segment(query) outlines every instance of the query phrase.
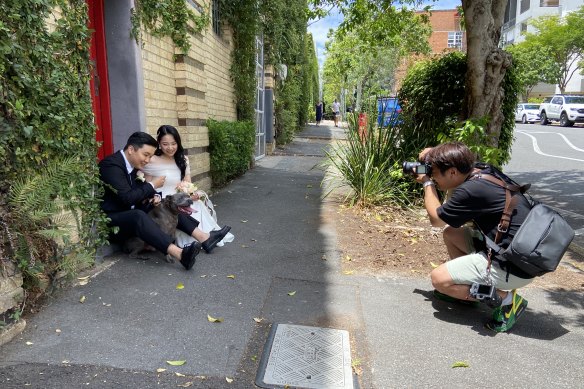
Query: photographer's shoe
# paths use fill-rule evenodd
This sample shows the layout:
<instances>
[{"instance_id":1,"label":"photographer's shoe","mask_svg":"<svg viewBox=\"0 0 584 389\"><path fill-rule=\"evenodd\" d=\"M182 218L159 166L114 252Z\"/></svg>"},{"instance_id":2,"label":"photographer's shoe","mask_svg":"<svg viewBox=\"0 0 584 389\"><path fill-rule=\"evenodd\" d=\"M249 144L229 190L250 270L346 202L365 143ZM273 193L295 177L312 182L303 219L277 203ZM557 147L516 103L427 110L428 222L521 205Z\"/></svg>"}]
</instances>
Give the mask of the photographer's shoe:
<instances>
[{"instance_id":1,"label":"photographer's shoe","mask_svg":"<svg viewBox=\"0 0 584 389\"><path fill-rule=\"evenodd\" d=\"M201 244L195 241L190 245L183 248L181 256L180 263L184 266L186 270L190 270L194 266L196 259L196 257L199 253L201 249Z\"/></svg>"},{"instance_id":2,"label":"photographer's shoe","mask_svg":"<svg viewBox=\"0 0 584 389\"><path fill-rule=\"evenodd\" d=\"M464 300L452 297L442 293L436 290L433 291L433 296L438 299L444 301L462 304L462 305L473 306L479 306L481 302L477 301L469 300Z\"/></svg>"},{"instance_id":3,"label":"photographer's shoe","mask_svg":"<svg viewBox=\"0 0 584 389\"><path fill-rule=\"evenodd\" d=\"M513 290L512 304L499 307L493 311L493 320L485 325L486 328L496 332L505 332L510 330L525 310L529 302L515 292L517 290Z\"/></svg>"},{"instance_id":4,"label":"photographer's shoe","mask_svg":"<svg viewBox=\"0 0 584 389\"><path fill-rule=\"evenodd\" d=\"M231 228L230 226L223 226L220 230L216 231L211 231L209 234L209 238L202 243L202 248L209 254L216 246L225 236L229 232Z\"/></svg>"}]
</instances>

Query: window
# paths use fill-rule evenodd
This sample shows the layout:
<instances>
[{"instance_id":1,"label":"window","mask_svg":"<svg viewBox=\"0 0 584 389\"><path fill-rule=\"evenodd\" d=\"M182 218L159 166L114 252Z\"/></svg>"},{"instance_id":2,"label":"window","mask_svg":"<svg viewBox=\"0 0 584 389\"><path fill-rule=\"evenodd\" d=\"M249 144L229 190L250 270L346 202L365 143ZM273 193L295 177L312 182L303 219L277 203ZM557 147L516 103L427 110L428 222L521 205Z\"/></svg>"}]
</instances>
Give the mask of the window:
<instances>
[{"instance_id":1,"label":"window","mask_svg":"<svg viewBox=\"0 0 584 389\"><path fill-rule=\"evenodd\" d=\"M219 0L213 0L212 3L212 20L213 30L218 36L222 36L219 5Z\"/></svg>"},{"instance_id":2,"label":"window","mask_svg":"<svg viewBox=\"0 0 584 389\"><path fill-rule=\"evenodd\" d=\"M447 47L450 48L462 48L462 36L463 32L461 31L454 31L452 32L448 32L448 38Z\"/></svg>"},{"instance_id":3,"label":"window","mask_svg":"<svg viewBox=\"0 0 584 389\"><path fill-rule=\"evenodd\" d=\"M527 27L528 29L527 23L523 22L522 22L520 26L520 30L522 33L527 31Z\"/></svg>"},{"instance_id":4,"label":"window","mask_svg":"<svg viewBox=\"0 0 584 389\"><path fill-rule=\"evenodd\" d=\"M559 6L559 0L540 0L540 7L555 7Z\"/></svg>"},{"instance_id":5,"label":"window","mask_svg":"<svg viewBox=\"0 0 584 389\"><path fill-rule=\"evenodd\" d=\"M530 0L521 0L520 11L521 14L525 12L530 9Z\"/></svg>"}]
</instances>

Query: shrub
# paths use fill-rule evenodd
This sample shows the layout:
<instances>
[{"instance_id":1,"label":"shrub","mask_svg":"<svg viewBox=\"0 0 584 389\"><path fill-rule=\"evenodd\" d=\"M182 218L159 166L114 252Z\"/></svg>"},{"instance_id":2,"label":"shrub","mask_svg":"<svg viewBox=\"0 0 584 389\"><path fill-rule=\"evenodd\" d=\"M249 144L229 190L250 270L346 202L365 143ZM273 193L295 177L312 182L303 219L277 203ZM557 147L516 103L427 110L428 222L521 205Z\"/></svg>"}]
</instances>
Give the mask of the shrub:
<instances>
[{"instance_id":1,"label":"shrub","mask_svg":"<svg viewBox=\"0 0 584 389\"><path fill-rule=\"evenodd\" d=\"M228 122L230 121L216 121L211 119L207 121L209 133L209 142L211 177L215 186L224 186L229 180L242 174L249 169L252 162L255 142L255 127L253 123L248 121Z\"/></svg>"}]
</instances>

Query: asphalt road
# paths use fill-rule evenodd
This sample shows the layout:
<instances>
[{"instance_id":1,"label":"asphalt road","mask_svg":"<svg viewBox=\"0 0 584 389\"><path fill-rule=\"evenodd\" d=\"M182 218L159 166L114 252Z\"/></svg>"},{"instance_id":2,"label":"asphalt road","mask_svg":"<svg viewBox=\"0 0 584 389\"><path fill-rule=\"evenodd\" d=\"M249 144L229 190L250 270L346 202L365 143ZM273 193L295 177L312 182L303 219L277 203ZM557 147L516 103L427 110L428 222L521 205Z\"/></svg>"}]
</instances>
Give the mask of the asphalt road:
<instances>
[{"instance_id":1,"label":"asphalt road","mask_svg":"<svg viewBox=\"0 0 584 389\"><path fill-rule=\"evenodd\" d=\"M575 243L584 248L584 125L579 124L572 127L561 127L557 125L522 124L517 122L511 160L503 170L520 183L531 183L530 194L560 211L576 232Z\"/></svg>"}]
</instances>

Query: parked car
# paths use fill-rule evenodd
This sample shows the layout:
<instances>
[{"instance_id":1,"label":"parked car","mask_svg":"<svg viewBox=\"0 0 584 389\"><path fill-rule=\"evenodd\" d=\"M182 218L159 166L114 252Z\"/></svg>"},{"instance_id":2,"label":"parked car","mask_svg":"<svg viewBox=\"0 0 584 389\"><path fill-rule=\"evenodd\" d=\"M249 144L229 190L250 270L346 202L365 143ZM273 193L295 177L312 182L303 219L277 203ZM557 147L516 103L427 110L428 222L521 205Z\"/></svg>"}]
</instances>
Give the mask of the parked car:
<instances>
[{"instance_id":1,"label":"parked car","mask_svg":"<svg viewBox=\"0 0 584 389\"><path fill-rule=\"evenodd\" d=\"M529 123L540 122L540 104L525 103L521 103L517 105L515 115L515 121L520 121L524 124Z\"/></svg>"},{"instance_id":2,"label":"parked car","mask_svg":"<svg viewBox=\"0 0 584 389\"><path fill-rule=\"evenodd\" d=\"M567 127L571 126L575 123L584 123L584 96L570 95L553 95L555 96L546 98L540 106L540 122L542 125L546 125L551 121L559 121L560 126Z\"/></svg>"},{"instance_id":3,"label":"parked car","mask_svg":"<svg viewBox=\"0 0 584 389\"><path fill-rule=\"evenodd\" d=\"M379 126L385 127L392 126L396 124L400 124L402 121L400 115L402 110L399 104L397 97L385 97L381 98L378 98L377 102L378 110L378 116L377 121Z\"/></svg>"}]
</instances>

